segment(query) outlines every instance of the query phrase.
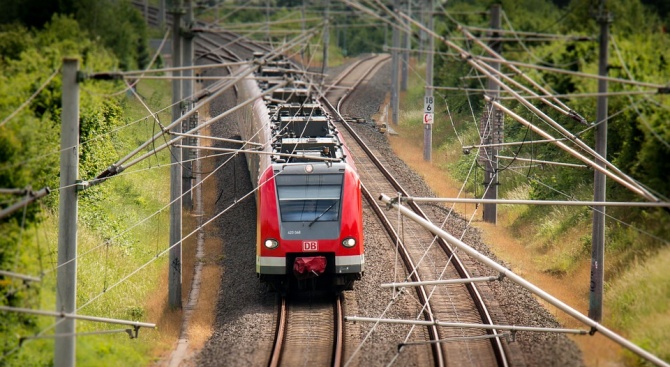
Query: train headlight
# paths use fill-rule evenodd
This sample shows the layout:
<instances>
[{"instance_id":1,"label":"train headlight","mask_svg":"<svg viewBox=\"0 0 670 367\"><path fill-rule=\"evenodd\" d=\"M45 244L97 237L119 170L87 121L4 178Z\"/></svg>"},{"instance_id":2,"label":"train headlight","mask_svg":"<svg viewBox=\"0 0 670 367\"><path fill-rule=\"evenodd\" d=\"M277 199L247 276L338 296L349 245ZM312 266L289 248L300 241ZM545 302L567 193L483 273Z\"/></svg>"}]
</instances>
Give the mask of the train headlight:
<instances>
[{"instance_id":1,"label":"train headlight","mask_svg":"<svg viewBox=\"0 0 670 367\"><path fill-rule=\"evenodd\" d=\"M354 247L356 244L356 240L353 238L347 238L342 241L342 245L345 247L350 248Z\"/></svg>"},{"instance_id":2,"label":"train headlight","mask_svg":"<svg viewBox=\"0 0 670 367\"><path fill-rule=\"evenodd\" d=\"M308 165L305 165L304 169L306 173L312 173L313 171L313 166L310 164L306 164Z\"/></svg>"},{"instance_id":3,"label":"train headlight","mask_svg":"<svg viewBox=\"0 0 670 367\"><path fill-rule=\"evenodd\" d=\"M266 239L264 243L265 247L269 249L274 249L278 247L278 241L274 239Z\"/></svg>"}]
</instances>

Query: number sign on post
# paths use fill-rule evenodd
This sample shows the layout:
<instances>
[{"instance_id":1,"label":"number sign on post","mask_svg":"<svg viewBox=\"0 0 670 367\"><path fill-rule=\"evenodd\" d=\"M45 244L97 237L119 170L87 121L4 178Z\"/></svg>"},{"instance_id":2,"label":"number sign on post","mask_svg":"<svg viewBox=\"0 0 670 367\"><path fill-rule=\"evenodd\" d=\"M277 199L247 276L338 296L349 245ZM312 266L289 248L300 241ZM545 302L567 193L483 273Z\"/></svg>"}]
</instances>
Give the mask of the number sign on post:
<instances>
[{"instance_id":1,"label":"number sign on post","mask_svg":"<svg viewBox=\"0 0 670 367\"><path fill-rule=\"evenodd\" d=\"M434 101L434 97L432 96L425 96L424 101L424 112L423 123L426 124L432 124L433 122Z\"/></svg>"}]
</instances>

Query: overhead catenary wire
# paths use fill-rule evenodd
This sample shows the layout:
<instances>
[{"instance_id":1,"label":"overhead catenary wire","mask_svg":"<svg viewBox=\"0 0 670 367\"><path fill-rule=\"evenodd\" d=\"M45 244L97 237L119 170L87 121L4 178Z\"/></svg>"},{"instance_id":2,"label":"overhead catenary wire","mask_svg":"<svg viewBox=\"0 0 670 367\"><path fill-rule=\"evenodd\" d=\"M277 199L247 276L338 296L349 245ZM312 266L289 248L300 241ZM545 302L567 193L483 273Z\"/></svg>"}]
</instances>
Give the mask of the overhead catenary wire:
<instances>
[{"instance_id":1,"label":"overhead catenary wire","mask_svg":"<svg viewBox=\"0 0 670 367\"><path fill-rule=\"evenodd\" d=\"M463 31L467 38L475 42L487 52L495 57L489 61L493 62L500 63L509 67L518 75L528 82L543 93L548 95L552 95L548 90L537 83L520 70L513 65L507 65L504 58L494 50L483 42L475 37L464 28ZM579 115L566 105L555 97L551 96L550 99L555 103L559 105L557 107L546 99L540 98L543 102L567 116L576 117L583 122L584 118ZM512 82L520 86L531 94L537 96L538 94L525 87L518 84L510 78L493 68L489 68L489 71L498 75L510 82Z\"/></svg>"},{"instance_id":2,"label":"overhead catenary wire","mask_svg":"<svg viewBox=\"0 0 670 367\"><path fill-rule=\"evenodd\" d=\"M139 72L145 72L149 71L157 59L166 43L168 37L170 33L170 29L168 28L165 33L164 36L150 61L145 70ZM126 92L131 89L133 89L138 82L138 80L134 80L132 84L127 84L127 87L120 91L111 94L105 95L111 97L120 95ZM108 73L109 77L114 80L116 73ZM89 93L94 93L90 91L86 91Z\"/></svg>"},{"instance_id":3,"label":"overhead catenary wire","mask_svg":"<svg viewBox=\"0 0 670 367\"><path fill-rule=\"evenodd\" d=\"M398 208L402 211L404 215L410 217L432 232L446 240L480 262L498 272L505 277L527 289L537 296L555 306L567 314L584 324L591 327L593 332L599 332L611 340L649 361L659 366L670 366L670 365L659 358L610 330L600 323L592 320L550 294L531 283L513 272L487 257L445 231L429 223L409 210L394 202L387 196L382 194L379 200Z\"/></svg>"},{"instance_id":4,"label":"overhead catenary wire","mask_svg":"<svg viewBox=\"0 0 670 367\"><path fill-rule=\"evenodd\" d=\"M99 178L106 178L116 174L130 167L160 151L174 144L182 139L182 137L177 137L157 147L152 151L144 154L125 164L116 164L111 167L108 174L103 173L97 177ZM253 102L256 98L255 97L247 100L230 109L207 121L188 131L187 133L193 133L210 125L235 112L248 104ZM264 93L266 94L271 93L276 89L286 86L287 82L283 82L273 87ZM175 120L180 123L186 115L183 115L181 119ZM163 136L160 133L158 137ZM170 129L167 126L166 129ZM190 111L196 110L194 109Z\"/></svg>"},{"instance_id":5,"label":"overhead catenary wire","mask_svg":"<svg viewBox=\"0 0 670 367\"><path fill-rule=\"evenodd\" d=\"M557 139L552 139L555 140Z\"/></svg>"},{"instance_id":6,"label":"overhead catenary wire","mask_svg":"<svg viewBox=\"0 0 670 367\"><path fill-rule=\"evenodd\" d=\"M234 31L236 32L242 29L249 27L257 27L267 25L271 26L274 25L293 24L298 23L303 21L308 22L315 22L324 20L320 17L312 17L314 18L277 20L268 22L256 22L234 23L226 25L226 27L215 28L213 27L207 28L208 31Z\"/></svg>"},{"instance_id":7,"label":"overhead catenary wire","mask_svg":"<svg viewBox=\"0 0 670 367\"><path fill-rule=\"evenodd\" d=\"M601 172L608 176L610 178L626 187L637 194L650 200L659 201L655 196L647 194L645 190L640 188L639 185L633 185L612 171L602 167L576 151L560 141L552 142L571 155L592 167L592 168ZM494 105L504 111L509 116L515 120L531 128L536 133L546 139L554 139L554 137L527 121L525 119L496 101L491 101Z\"/></svg>"},{"instance_id":8,"label":"overhead catenary wire","mask_svg":"<svg viewBox=\"0 0 670 367\"><path fill-rule=\"evenodd\" d=\"M157 210L141 219L124 230L107 239L100 244L82 253L77 254L77 259L80 259L92 252L110 244L114 243L115 240L127 234L132 230L140 226L169 208L172 203L171 201ZM125 171L119 174L115 177L120 177L143 172L149 170L170 168L170 166L178 163L168 163L159 165L137 170ZM214 158L231 155L231 153L225 153L221 154L215 154L197 158L192 160L201 160ZM74 260L73 259L58 265L43 274L46 275L57 270L60 267L65 265Z\"/></svg>"},{"instance_id":9,"label":"overhead catenary wire","mask_svg":"<svg viewBox=\"0 0 670 367\"><path fill-rule=\"evenodd\" d=\"M237 150L237 152L240 152L242 150ZM183 194L181 195L183 196L185 194L187 194L185 193ZM185 134L181 134L179 135L183 135ZM281 86L280 84L279 86ZM203 179L203 181L204 181L204 180ZM168 203L168 205L169 205L169 204Z\"/></svg>"},{"instance_id":10,"label":"overhead catenary wire","mask_svg":"<svg viewBox=\"0 0 670 367\"><path fill-rule=\"evenodd\" d=\"M9 115L0 122L0 127L4 125L14 117L35 99L42 91L46 86L50 84L53 79L60 71L60 69L56 69L38 89L23 103Z\"/></svg>"},{"instance_id":11,"label":"overhead catenary wire","mask_svg":"<svg viewBox=\"0 0 670 367\"><path fill-rule=\"evenodd\" d=\"M556 40L565 39L572 39L572 37L579 37L580 39L593 41L596 38L589 36L576 36L557 34L553 34L537 32L529 32L509 30L496 28L496 29L491 28L487 28L472 26L467 26L463 25L464 29L488 33L494 33L505 34L518 35L549 38Z\"/></svg>"},{"instance_id":12,"label":"overhead catenary wire","mask_svg":"<svg viewBox=\"0 0 670 367\"><path fill-rule=\"evenodd\" d=\"M396 23L391 21L358 3L353 2L349 0L341 0L346 4L361 11L366 14L374 17L401 31L407 32L412 30L403 26L405 25L401 22Z\"/></svg>"},{"instance_id":13,"label":"overhead catenary wire","mask_svg":"<svg viewBox=\"0 0 670 367\"><path fill-rule=\"evenodd\" d=\"M229 62L214 64L198 65L188 66L172 67L168 67L156 69L152 69L132 71L119 72L118 75L125 77L137 77L134 75L141 75L157 73L161 73L177 71L196 70L204 70L224 68L247 65L248 65L254 62L250 61L240 61L238 62ZM102 74L104 73L94 73L89 76L93 76Z\"/></svg>"},{"instance_id":14,"label":"overhead catenary wire","mask_svg":"<svg viewBox=\"0 0 670 367\"><path fill-rule=\"evenodd\" d=\"M523 49L525 54L529 55L533 59L538 63L542 63L546 66L559 67L566 67L574 65L578 62L577 60L573 61L569 61L558 65L557 64L548 62L548 61L537 56L525 45L524 40L520 39L518 35L515 34L515 38L517 39L519 44ZM502 13L503 18L513 32L517 32L513 27L510 21L507 16L507 14L504 10ZM573 11L578 7L574 7L570 12L566 12L562 17L569 15L571 11ZM589 54L592 54L596 51L592 50L593 51L589 51ZM550 28L551 27L546 27L545 30Z\"/></svg>"},{"instance_id":15,"label":"overhead catenary wire","mask_svg":"<svg viewBox=\"0 0 670 367\"><path fill-rule=\"evenodd\" d=\"M561 74L576 76L589 79L600 80L604 80L611 82L655 89L659 90L663 90L667 88L668 84L663 84L644 82L640 81L599 75L582 72L568 70L552 67L544 66L522 62L492 58L483 56L478 56L477 58L482 61L490 62L491 61L500 62L504 64L524 67L539 70L548 71Z\"/></svg>"},{"instance_id":16,"label":"overhead catenary wire","mask_svg":"<svg viewBox=\"0 0 670 367\"><path fill-rule=\"evenodd\" d=\"M171 248L177 246L192 235L192 234L197 232L206 225L210 223L239 202L245 198L242 198L231 205L222 212L216 215L208 221L203 224L188 235L184 237L179 241L163 251L158 253L149 261L145 263L123 278L110 286L106 286L103 292L90 299L76 310L78 312L85 307L104 295L109 291L124 282L135 274L149 265L162 256L169 252ZM40 335L58 325L62 320L62 319L42 330L39 334ZM192 190L205 182L207 178L205 178L193 187L190 189ZM223 167L234 155L231 155L232 156L219 167ZM214 174L215 170L207 176L210 177ZM178 198L174 199L177 200L182 196L187 194L187 191ZM167 208L173 203L171 202L166 205Z\"/></svg>"},{"instance_id":17,"label":"overhead catenary wire","mask_svg":"<svg viewBox=\"0 0 670 367\"><path fill-rule=\"evenodd\" d=\"M511 205L537 205L560 206L599 206L599 205L615 207L670 207L670 202L614 202L586 201L572 200L568 201L564 200L532 200L510 199L489 199L467 198L451 198L429 197L401 197L400 202L436 202L459 203L487 203Z\"/></svg>"},{"instance_id":18,"label":"overhead catenary wire","mask_svg":"<svg viewBox=\"0 0 670 367\"><path fill-rule=\"evenodd\" d=\"M636 231L641 234L643 234L666 245L670 245L670 241L655 235L654 234L637 227L630 223L625 222L605 212L605 214L608 218L620 224L628 227ZM511 171L519 175L524 176L530 181L542 186L560 195L565 197L571 201L578 201L578 199L562 191L557 189L538 179L534 177L521 173L520 173L513 170ZM592 210L597 210L591 207L590 207L588 208Z\"/></svg>"},{"instance_id":19,"label":"overhead catenary wire","mask_svg":"<svg viewBox=\"0 0 670 367\"><path fill-rule=\"evenodd\" d=\"M430 257L426 257L424 252L424 256L419 260L422 261L426 259L430 259ZM412 270L412 271L416 271L417 268L415 266ZM446 268L442 271L444 272L446 269ZM421 314L421 312L419 315L420 318ZM429 249L431 245L432 247L432 243L429 247ZM423 306L425 307L425 303ZM434 244L434 241L433 242ZM432 295L432 292L431 293ZM429 298L430 300L430 297Z\"/></svg>"},{"instance_id":20,"label":"overhead catenary wire","mask_svg":"<svg viewBox=\"0 0 670 367\"><path fill-rule=\"evenodd\" d=\"M658 200L654 195L611 163L602 157L590 147L584 143L540 110L525 99L519 97L520 102L540 117L563 135L569 138L582 149L599 160L604 163L607 168L616 173L617 181L621 183L626 182L625 186L640 195L652 200ZM467 52L457 45L429 30L419 23L411 19L401 12L399 12L400 15L409 19L427 32L432 36L437 38L448 46L457 50L465 61L485 74L491 74L487 71L490 67L487 64L476 61L472 54ZM511 88L501 81L496 78L490 78L497 84L512 94L516 94ZM498 106L502 106L498 103L494 102ZM499 61L495 58L494 61Z\"/></svg>"},{"instance_id":21,"label":"overhead catenary wire","mask_svg":"<svg viewBox=\"0 0 670 367\"><path fill-rule=\"evenodd\" d=\"M663 138L650 124L647 119L640 111L635 105L634 108L640 120L654 137L658 141L662 144L667 148L670 149L670 143ZM610 39L613 45L622 67L630 79L633 79L632 73L631 73L624 60L620 50L614 37L610 35ZM628 97L631 102L633 102L632 97L628 93ZM641 92L639 88L638 86L638 92Z\"/></svg>"},{"instance_id":22,"label":"overhead catenary wire","mask_svg":"<svg viewBox=\"0 0 670 367\"><path fill-rule=\"evenodd\" d=\"M251 68L238 75L238 78L228 84L226 88L221 88L209 96L204 100L198 103L190 110L184 114L178 119L163 128L162 131L143 143L137 148L129 153L124 157L117 161L104 172L97 176L99 178L103 178L119 173L119 167L142 150L161 137L165 133L185 120L195 113L200 108L223 93L237 82L253 72L256 68Z\"/></svg>"}]
</instances>

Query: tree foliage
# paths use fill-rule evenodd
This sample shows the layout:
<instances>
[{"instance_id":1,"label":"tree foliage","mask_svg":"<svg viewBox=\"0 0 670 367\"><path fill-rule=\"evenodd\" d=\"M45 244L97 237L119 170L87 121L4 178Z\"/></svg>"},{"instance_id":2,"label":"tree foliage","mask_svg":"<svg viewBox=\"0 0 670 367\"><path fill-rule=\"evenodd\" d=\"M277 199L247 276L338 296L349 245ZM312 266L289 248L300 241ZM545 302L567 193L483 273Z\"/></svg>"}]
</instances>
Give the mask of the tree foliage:
<instances>
[{"instance_id":1,"label":"tree foliage","mask_svg":"<svg viewBox=\"0 0 670 367\"><path fill-rule=\"evenodd\" d=\"M143 68L149 62L147 27L141 15L132 5L129 0L116 1L112 0L28 0L24 1L6 1L0 2L0 24L19 24L28 28L40 29L50 22L55 14L69 16L75 18L82 30L86 30L93 38L99 38L103 44L115 53L119 60L119 66L123 69Z\"/></svg>"},{"instance_id":2,"label":"tree foliage","mask_svg":"<svg viewBox=\"0 0 670 367\"><path fill-rule=\"evenodd\" d=\"M82 70L114 70L119 63L104 46L93 41L88 33L81 29L77 21L67 16L55 15L40 29L33 28L29 30L20 25L13 27L3 26L0 36L0 120L4 120L35 92L61 65L63 57L79 57ZM60 118L61 112L61 75L57 76L22 110L0 127L0 188L41 188L46 186L56 189L59 185ZM119 102L113 98L105 97L113 86L88 82L79 84L85 92L80 95L80 157L81 163L80 176L88 180L117 158L113 145L113 139L107 134L122 123ZM40 270L37 266L34 253L29 257L21 256L27 250L17 247L23 242L23 247L32 248L25 230L40 222L40 205L33 204L11 216L0 219L0 269L36 275ZM3 312L0 316L0 334L4 336L1 355L17 346L15 336L35 333L35 317ZM24 284L0 275L0 304L18 307L28 307L36 298L38 289L35 285ZM56 211L58 190L40 201L47 210ZM12 202L21 198L3 196L2 202ZM86 201L88 195L82 195L84 206Z\"/></svg>"}]
</instances>

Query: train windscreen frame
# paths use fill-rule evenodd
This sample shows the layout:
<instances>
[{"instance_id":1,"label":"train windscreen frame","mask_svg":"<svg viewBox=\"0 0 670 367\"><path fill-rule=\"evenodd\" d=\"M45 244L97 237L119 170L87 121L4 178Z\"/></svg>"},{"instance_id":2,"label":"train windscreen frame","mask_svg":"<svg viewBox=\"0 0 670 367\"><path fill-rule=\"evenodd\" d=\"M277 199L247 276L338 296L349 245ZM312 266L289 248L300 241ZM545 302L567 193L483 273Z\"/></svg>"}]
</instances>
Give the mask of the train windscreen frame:
<instances>
[{"instance_id":1,"label":"train windscreen frame","mask_svg":"<svg viewBox=\"0 0 670 367\"><path fill-rule=\"evenodd\" d=\"M344 175L338 172L337 174L280 174L275 177L281 222L335 222L340 220L342 190Z\"/></svg>"}]
</instances>

